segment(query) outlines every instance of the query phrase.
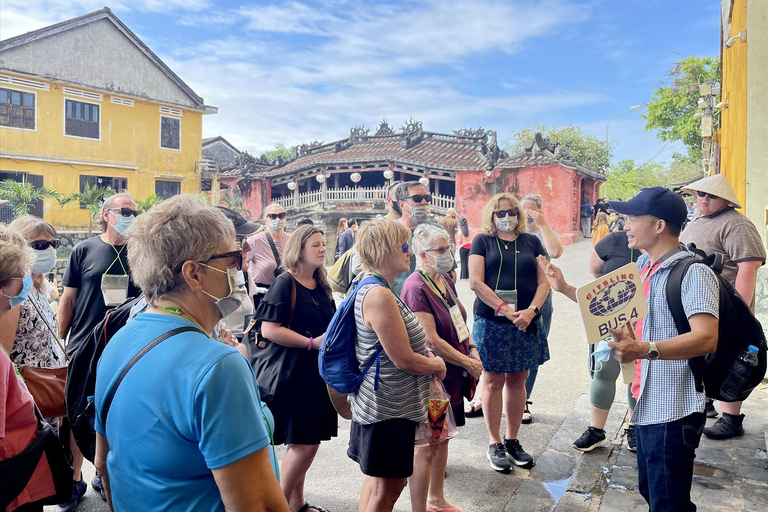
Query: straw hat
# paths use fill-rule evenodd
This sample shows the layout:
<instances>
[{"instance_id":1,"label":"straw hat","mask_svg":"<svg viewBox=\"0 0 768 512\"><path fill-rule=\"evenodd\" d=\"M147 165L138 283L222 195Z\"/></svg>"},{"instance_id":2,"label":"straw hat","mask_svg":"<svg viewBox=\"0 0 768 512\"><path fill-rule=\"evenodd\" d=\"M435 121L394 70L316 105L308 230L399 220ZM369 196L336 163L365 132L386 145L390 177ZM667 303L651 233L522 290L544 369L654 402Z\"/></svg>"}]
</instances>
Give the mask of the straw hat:
<instances>
[{"instance_id":1,"label":"straw hat","mask_svg":"<svg viewBox=\"0 0 768 512\"><path fill-rule=\"evenodd\" d=\"M738 200L736 193L727 179L724 174L714 174L714 175L701 179L683 187L683 191L691 193L702 192L722 198L728 201L730 205L741 209L741 205Z\"/></svg>"}]
</instances>

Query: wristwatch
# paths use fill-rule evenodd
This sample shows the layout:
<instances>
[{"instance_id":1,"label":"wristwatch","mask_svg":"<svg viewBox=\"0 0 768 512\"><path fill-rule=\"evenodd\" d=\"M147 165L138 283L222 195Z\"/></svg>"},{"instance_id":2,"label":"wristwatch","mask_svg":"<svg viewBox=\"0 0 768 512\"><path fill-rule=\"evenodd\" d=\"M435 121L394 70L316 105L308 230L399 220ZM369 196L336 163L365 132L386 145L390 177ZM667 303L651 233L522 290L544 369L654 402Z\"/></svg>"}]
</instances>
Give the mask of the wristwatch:
<instances>
[{"instance_id":1,"label":"wristwatch","mask_svg":"<svg viewBox=\"0 0 768 512\"><path fill-rule=\"evenodd\" d=\"M659 359L660 355L660 353L655 342L650 342L649 344L648 355L648 359L651 360L655 360Z\"/></svg>"},{"instance_id":2,"label":"wristwatch","mask_svg":"<svg viewBox=\"0 0 768 512\"><path fill-rule=\"evenodd\" d=\"M533 304L529 306L529 308L534 310L535 316L539 316L540 314L540 308L539 308Z\"/></svg>"}]
</instances>

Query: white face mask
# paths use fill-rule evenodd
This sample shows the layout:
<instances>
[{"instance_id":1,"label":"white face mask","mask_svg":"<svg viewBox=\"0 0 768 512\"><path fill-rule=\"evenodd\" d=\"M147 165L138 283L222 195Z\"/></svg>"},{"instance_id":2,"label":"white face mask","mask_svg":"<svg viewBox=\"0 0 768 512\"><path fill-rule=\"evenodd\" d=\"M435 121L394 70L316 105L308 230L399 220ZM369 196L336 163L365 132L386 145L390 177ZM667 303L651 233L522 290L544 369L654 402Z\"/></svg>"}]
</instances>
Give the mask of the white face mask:
<instances>
[{"instance_id":1,"label":"white face mask","mask_svg":"<svg viewBox=\"0 0 768 512\"><path fill-rule=\"evenodd\" d=\"M267 225L269 229L275 232L279 232L283 231L287 221L284 219L274 219L269 221Z\"/></svg>"},{"instance_id":2,"label":"white face mask","mask_svg":"<svg viewBox=\"0 0 768 512\"><path fill-rule=\"evenodd\" d=\"M447 252L441 255L440 254L432 255L435 261L435 265L430 265L432 269L436 272L440 274L446 274L450 272L453 267L454 260L451 252Z\"/></svg>"},{"instance_id":3,"label":"white face mask","mask_svg":"<svg viewBox=\"0 0 768 512\"><path fill-rule=\"evenodd\" d=\"M430 213L430 205L421 205L413 206L407 205L411 212L408 216L417 224L422 224L427 221Z\"/></svg>"},{"instance_id":4,"label":"white face mask","mask_svg":"<svg viewBox=\"0 0 768 512\"><path fill-rule=\"evenodd\" d=\"M216 305L220 312L222 318L225 318L237 310L248 297L246 288L244 275L242 271L236 270L231 268L223 270L201 263L205 267L227 274L230 291L226 297L218 298L210 294L204 290L201 290L203 293L216 300Z\"/></svg>"},{"instance_id":5,"label":"white face mask","mask_svg":"<svg viewBox=\"0 0 768 512\"><path fill-rule=\"evenodd\" d=\"M47 249L34 251L36 256L32 268L32 273L39 274L46 274L52 271L56 264L56 258L57 256L56 249L52 247L48 247Z\"/></svg>"},{"instance_id":6,"label":"white face mask","mask_svg":"<svg viewBox=\"0 0 768 512\"><path fill-rule=\"evenodd\" d=\"M496 218L495 220L496 226L499 231L505 232L509 232L513 230L517 227L518 223L518 217L508 217Z\"/></svg>"}]
</instances>

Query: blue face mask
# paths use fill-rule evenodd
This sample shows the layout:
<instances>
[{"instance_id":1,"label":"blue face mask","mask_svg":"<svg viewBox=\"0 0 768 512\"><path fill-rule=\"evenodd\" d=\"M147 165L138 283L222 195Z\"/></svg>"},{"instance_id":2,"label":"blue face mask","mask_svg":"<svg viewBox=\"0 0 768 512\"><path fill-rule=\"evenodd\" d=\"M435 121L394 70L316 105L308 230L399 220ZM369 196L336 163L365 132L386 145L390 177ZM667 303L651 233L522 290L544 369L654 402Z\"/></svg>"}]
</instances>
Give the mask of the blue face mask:
<instances>
[{"instance_id":1,"label":"blue face mask","mask_svg":"<svg viewBox=\"0 0 768 512\"><path fill-rule=\"evenodd\" d=\"M596 344L594 348L593 355L595 359L595 370L599 372L602 367L602 363L607 362L610 358L612 354L612 349L608 345L606 340L602 340ZM597 363L600 363L599 367Z\"/></svg>"},{"instance_id":2,"label":"blue face mask","mask_svg":"<svg viewBox=\"0 0 768 512\"><path fill-rule=\"evenodd\" d=\"M44 250L35 250L36 257L32 267L32 273L37 274L45 274L51 272L55 266L57 254L56 249L52 247L49 247Z\"/></svg>"},{"instance_id":3,"label":"blue face mask","mask_svg":"<svg viewBox=\"0 0 768 512\"><path fill-rule=\"evenodd\" d=\"M127 231L132 225L134 221L135 217L131 216L127 217L121 215L117 215L117 222L114 227L117 232L121 235L125 236Z\"/></svg>"},{"instance_id":4,"label":"blue face mask","mask_svg":"<svg viewBox=\"0 0 768 512\"><path fill-rule=\"evenodd\" d=\"M22 289L18 295L14 297L8 297L10 304L11 308L13 308L24 302L32 288L32 277L30 273L24 276L22 281L23 285Z\"/></svg>"}]
</instances>

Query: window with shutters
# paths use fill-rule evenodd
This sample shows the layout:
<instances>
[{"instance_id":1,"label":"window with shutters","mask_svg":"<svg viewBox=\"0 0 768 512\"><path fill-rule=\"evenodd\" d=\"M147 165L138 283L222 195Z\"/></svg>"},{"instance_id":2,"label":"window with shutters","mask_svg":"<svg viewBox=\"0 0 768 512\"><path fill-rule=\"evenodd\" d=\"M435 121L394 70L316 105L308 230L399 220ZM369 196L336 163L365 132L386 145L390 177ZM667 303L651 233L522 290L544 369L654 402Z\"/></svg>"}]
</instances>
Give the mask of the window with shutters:
<instances>
[{"instance_id":1,"label":"window with shutters","mask_svg":"<svg viewBox=\"0 0 768 512\"><path fill-rule=\"evenodd\" d=\"M0 126L32 130L36 129L35 103L36 99L35 94L6 88L0 88Z\"/></svg>"},{"instance_id":2,"label":"window with shutters","mask_svg":"<svg viewBox=\"0 0 768 512\"><path fill-rule=\"evenodd\" d=\"M155 185L155 194L161 198L166 199L181 193L180 188L181 182L156 180Z\"/></svg>"},{"instance_id":3,"label":"window with shutters","mask_svg":"<svg viewBox=\"0 0 768 512\"><path fill-rule=\"evenodd\" d=\"M113 190L115 193L124 192L127 188L127 179L125 178L106 177L98 176L81 176L79 177L80 181L80 193L84 192L85 186L87 183L91 187L96 187L96 186ZM86 208L85 204L81 203L79 208Z\"/></svg>"},{"instance_id":4,"label":"window with shutters","mask_svg":"<svg viewBox=\"0 0 768 512\"><path fill-rule=\"evenodd\" d=\"M100 139L100 105L84 102L67 99L65 101L65 135L79 137L95 139Z\"/></svg>"},{"instance_id":5,"label":"window with shutters","mask_svg":"<svg viewBox=\"0 0 768 512\"><path fill-rule=\"evenodd\" d=\"M167 149L171 149L180 150L180 126L181 120L177 118L171 117L161 116L161 147Z\"/></svg>"}]
</instances>

